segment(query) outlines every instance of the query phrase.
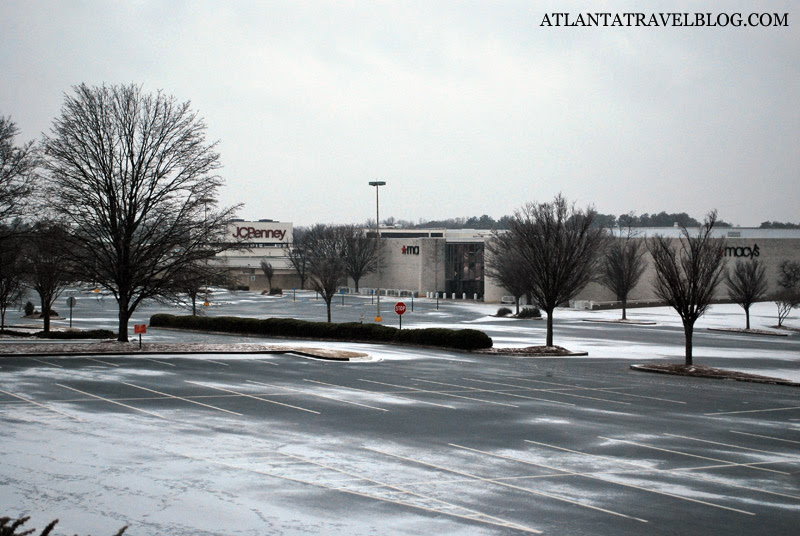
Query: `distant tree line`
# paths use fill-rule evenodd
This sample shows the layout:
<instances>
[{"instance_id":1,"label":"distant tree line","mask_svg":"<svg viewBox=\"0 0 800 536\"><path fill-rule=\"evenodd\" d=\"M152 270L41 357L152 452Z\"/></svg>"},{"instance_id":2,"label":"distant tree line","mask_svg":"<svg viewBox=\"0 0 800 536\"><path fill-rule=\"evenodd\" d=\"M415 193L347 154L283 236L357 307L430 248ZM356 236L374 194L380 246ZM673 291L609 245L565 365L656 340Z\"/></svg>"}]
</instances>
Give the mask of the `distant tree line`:
<instances>
[{"instance_id":1,"label":"distant tree line","mask_svg":"<svg viewBox=\"0 0 800 536\"><path fill-rule=\"evenodd\" d=\"M632 212L616 216L612 214L594 213L592 226L613 228L646 227L701 227L703 223L683 212L679 213L668 213L663 211L659 213L637 215ZM456 229L505 230L510 228L514 215L508 215L495 219L487 214L480 216L460 217L438 220L421 220L417 222L390 217L382 221L382 225L411 229L441 228ZM774 224L774 228L795 228L792 223L782 224L775 222L763 222L760 227ZM733 227L731 224L718 219L714 227ZM374 220L366 222L365 227L374 227Z\"/></svg>"}]
</instances>

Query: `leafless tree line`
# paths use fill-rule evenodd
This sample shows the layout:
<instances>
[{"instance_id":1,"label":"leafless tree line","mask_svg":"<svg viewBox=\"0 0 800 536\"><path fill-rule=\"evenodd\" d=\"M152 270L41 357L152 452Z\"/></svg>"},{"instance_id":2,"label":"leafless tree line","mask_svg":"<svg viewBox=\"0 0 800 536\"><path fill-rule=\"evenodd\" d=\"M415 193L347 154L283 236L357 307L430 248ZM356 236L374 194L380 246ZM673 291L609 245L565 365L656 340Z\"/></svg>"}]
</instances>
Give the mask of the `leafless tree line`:
<instances>
[{"instance_id":1,"label":"leafless tree line","mask_svg":"<svg viewBox=\"0 0 800 536\"><path fill-rule=\"evenodd\" d=\"M591 206L580 210L559 195L551 202L526 205L511 217L508 232L497 232L488 245L487 274L514 295L517 300L522 296L547 313L546 346L553 346L553 314L556 307L566 304L591 281L596 281L613 292L622 306L622 320L626 319L628 295L640 281L647 267L647 252L654 267L653 289L658 298L677 312L683 323L685 339L685 363L692 364L692 339L695 322L706 312L721 282L726 281L730 298L744 308L749 329L749 307L766 296L767 286L765 268L754 259L747 263L739 261L731 272L726 272L723 261L724 239L712 236L718 218L716 211L710 212L695 235L683 225L678 240L659 235L640 240L632 228L622 229L618 237L594 223L595 214ZM786 261L781 265L778 284L781 289L775 299L779 309L779 325L800 300L800 263Z\"/></svg>"}]
</instances>

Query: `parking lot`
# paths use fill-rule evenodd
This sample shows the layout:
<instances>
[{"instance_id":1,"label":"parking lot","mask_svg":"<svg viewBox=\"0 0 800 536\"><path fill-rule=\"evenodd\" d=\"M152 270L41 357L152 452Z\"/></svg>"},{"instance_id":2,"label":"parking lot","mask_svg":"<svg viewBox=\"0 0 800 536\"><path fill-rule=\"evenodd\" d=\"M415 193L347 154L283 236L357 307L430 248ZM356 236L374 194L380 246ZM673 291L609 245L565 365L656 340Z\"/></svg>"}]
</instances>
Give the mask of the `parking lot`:
<instances>
[{"instance_id":1,"label":"parking lot","mask_svg":"<svg viewBox=\"0 0 800 536\"><path fill-rule=\"evenodd\" d=\"M366 352L372 359L359 362L326 362L289 355L163 355L0 357L0 502L6 515L32 514L31 526L40 528L56 517L65 533L109 534L128 524L128 534L499 534L791 534L800 520L800 391L794 387L674 377L630 371L630 359L608 358L512 358L382 345L348 344L346 348ZM764 354L797 352L792 338L750 341ZM154 340L173 340L187 334L150 330ZM488 321L464 311L463 327ZM579 321L560 325L561 331L594 328ZM428 324L448 313L442 310L426 317ZM511 331L496 323L494 336Z\"/></svg>"}]
</instances>

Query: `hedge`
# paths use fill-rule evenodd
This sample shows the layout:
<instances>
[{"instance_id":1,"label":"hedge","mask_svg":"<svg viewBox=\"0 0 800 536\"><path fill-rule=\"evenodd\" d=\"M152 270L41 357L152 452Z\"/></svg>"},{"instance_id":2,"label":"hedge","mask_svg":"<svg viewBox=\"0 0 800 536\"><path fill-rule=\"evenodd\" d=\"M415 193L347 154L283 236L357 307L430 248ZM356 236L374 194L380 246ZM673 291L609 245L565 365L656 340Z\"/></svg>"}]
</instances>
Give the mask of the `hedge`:
<instances>
[{"instance_id":1,"label":"hedge","mask_svg":"<svg viewBox=\"0 0 800 536\"><path fill-rule=\"evenodd\" d=\"M493 340L484 332L472 329L463 329L457 330L442 328L400 329L379 324L314 322L285 318L272 318L262 319L235 317L180 316L167 314L155 314L150 319L150 326L252 335L271 336L311 339L325 339L370 342L383 342L431 346L469 350L492 348Z\"/></svg>"}]
</instances>

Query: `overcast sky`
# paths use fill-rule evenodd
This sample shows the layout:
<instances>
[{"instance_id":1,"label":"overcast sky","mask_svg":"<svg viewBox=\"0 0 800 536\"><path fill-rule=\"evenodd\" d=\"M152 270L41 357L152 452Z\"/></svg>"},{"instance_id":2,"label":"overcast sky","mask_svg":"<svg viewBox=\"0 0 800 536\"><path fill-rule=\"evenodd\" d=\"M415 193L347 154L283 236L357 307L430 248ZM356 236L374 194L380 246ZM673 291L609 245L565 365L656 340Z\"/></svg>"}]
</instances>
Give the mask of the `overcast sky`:
<instances>
[{"instance_id":1,"label":"overcast sky","mask_svg":"<svg viewBox=\"0 0 800 536\"><path fill-rule=\"evenodd\" d=\"M38 138L59 113L65 96L76 84L142 84L147 91L161 90L191 104L207 122L209 140L218 140L226 186L219 200L224 204L246 203L239 216L249 219L270 218L305 225L320 222L363 222L375 216L375 191L367 182L381 179L381 216L415 221L487 214L498 219L529 201L549 201L556 193L605 213L687 212L698 219L715 207L724 220L747 227L768 220L800 222L800 11L793 2L680 2L391 1L82 1L3 0L0 4L0 115L11 116L22 132L17 142ZM646 28L540 26L546 13L704 11L788 13L789 27Z\"/></svg>"}]
</instances>

